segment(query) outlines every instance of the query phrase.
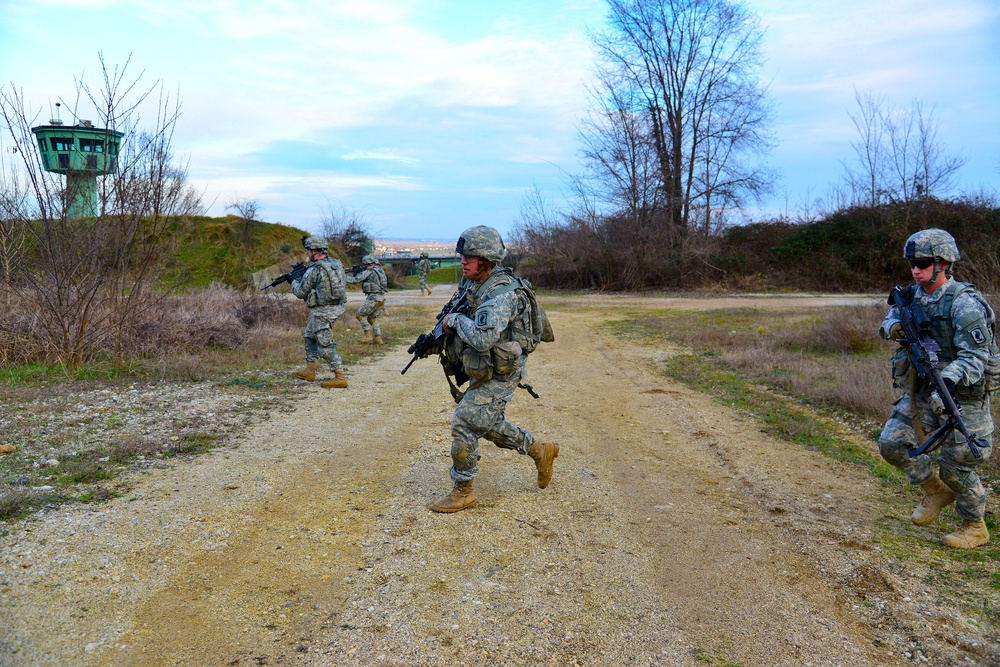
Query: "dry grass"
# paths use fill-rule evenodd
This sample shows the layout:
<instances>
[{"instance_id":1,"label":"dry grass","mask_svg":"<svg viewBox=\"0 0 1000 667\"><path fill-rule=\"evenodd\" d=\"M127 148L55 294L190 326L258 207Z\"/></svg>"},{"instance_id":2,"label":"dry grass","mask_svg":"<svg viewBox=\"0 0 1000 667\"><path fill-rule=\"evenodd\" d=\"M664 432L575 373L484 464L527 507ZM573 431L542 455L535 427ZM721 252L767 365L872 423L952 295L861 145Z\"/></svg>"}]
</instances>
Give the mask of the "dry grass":
<instances>
[{"instance_id":1,"label":"dry grass","mask_svg":"<svg viewBox=\"0 0 1000 667\"><path fill-rule=\"evenodd\" d=\"M647 312L635 313L632 322L618 324L657 336L663 336L692 350L698 359L735 372L745 380L773 388L812 405L831 410L854 423L868 436L876 437L900 392L892 386L888 361L896 345L879 339L877 330L885 314L884 307L870 305L827 309L807 312L783 312L770 310L740 309L696 313L664 311L651 315ZM1000 469L1000 454L983 467L986 477L996 477ZM994 420L1000 423L999 400L993 404Z\"/></svg>"}]
</instances>

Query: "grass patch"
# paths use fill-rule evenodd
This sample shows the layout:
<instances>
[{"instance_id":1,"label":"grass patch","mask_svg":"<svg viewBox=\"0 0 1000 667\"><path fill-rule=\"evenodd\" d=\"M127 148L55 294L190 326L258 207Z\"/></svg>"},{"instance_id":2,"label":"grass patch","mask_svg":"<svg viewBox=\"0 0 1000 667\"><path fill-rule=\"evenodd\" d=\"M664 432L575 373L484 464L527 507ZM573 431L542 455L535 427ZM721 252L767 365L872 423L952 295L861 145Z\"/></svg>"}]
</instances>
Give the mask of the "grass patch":
<instances>
[{"instance_id":1,"label":"grass patch","mask_svg":"<svg viewBox=\"0 0 1000 667\"><path fill-rule=\"evenodd\" d=\"M763 424L763 431L785 440L803 445L838 460L866 467L871 473L884 480L902 481L906 478L894 468L850 440L838 436L831 432L832 426L830 420L821 418L815 411L796 404L794 400L748 381L744 376L720 365L717 355L709 352L700 354L678 354L665 361L663 370L666 375L718 398L727 405L747 413Z\"/></svg>"}]
</instances>

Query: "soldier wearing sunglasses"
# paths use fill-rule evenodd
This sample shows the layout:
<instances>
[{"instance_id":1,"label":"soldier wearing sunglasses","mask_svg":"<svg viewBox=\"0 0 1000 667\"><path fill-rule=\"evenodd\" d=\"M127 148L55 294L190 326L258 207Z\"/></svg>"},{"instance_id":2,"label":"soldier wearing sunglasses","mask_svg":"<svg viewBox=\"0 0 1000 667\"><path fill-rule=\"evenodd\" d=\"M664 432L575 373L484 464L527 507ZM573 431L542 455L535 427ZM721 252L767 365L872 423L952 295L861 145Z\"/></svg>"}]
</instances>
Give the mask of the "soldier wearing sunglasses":
<instances>
[{"instance_id":1,"label":"soldier wearing sunglasses","mask_svg":"<svg viewBox=\"0 0 1000 667\"><path fill-rule=\"evenodd\" d=\"M957 403L968 431L990 446L994 427L990 411L990 394L1000 386L1000 379L995 373L995 364L1000 359L994 335L995 312L974 285L954 280L951 273L960 255L955 239L945 230L927 229L912 235L905 244L904 257L909 263L914 284L904 289L909 303L919 303L929 319L929 333L940 347L938 369L946 387ZM906 474L909 483L922 485L925 494L910 518L918 526L930 525L945 507L954 502L962 522L958 529L943 538L943 543L954 548L970 549L987 544L989 535L984 519L987 491L976 473L976 467L990 458L991 446L985 447L977 458L960 432L952 432L941 447L936 471L930 455L920 454L911 458L907 452L946 422L941 398L930 384L921 379L912 366L903 344L892 359L893 386L903 391L879 438L879 451L885 460ZM885 340L905 340L897 306L892 305L879 330Z\"/></svg>"}]
</instances>

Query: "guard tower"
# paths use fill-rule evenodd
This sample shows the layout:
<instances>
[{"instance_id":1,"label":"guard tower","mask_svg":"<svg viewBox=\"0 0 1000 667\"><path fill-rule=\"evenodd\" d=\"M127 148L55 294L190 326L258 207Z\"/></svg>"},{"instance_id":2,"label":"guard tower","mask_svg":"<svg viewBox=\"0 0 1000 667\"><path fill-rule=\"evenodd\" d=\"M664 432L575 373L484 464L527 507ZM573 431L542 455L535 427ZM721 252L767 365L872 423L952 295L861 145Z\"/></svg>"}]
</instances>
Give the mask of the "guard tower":
<instances>
[{"instance_id":1,"label":"guard tower","mask_svg":"<svg viewBox=\"0 0 1000 667\"><path fill-rule=\"evenodd\" d=\"M118 151L123 133L94 127L90 121L82 120L76 126L64 126L60 118L53 118L48 125L33 127L32 131L36 136L44 170L66 176L66 192L69 200L68 213L70 217L96 217L98 213L97 177L113 172L117 165Z\"/></svg>"}]
</instances>

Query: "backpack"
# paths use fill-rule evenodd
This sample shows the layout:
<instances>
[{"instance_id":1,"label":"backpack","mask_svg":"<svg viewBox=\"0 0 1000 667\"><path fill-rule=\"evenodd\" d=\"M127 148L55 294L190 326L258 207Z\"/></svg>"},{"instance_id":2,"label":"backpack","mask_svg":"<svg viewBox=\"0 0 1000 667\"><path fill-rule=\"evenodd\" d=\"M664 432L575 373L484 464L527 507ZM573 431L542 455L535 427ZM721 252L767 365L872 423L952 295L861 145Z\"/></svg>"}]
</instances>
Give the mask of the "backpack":
<instances>
[{"instance_id":1,"label":"backpack","mask_svg":"<svg viewBox=\"0 0 1000 667\"><path fill-rule=\"evenodd\" d=\"M510 291L515 291L527 301L527 307L520 319L521 326L513 322L508 329L508 339L518 343L523 350L529 354L535 350L540 342L551 342L555 340L554 333L546 313L538 301L531 283L527 280L516 275L509 268L504 268L496 276L501 279L510 278L509 282L502 283L497 286L486 290L490 299Z\"/></svg>"}]
</instances>

